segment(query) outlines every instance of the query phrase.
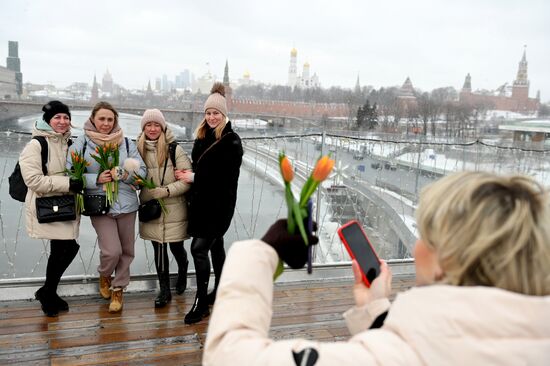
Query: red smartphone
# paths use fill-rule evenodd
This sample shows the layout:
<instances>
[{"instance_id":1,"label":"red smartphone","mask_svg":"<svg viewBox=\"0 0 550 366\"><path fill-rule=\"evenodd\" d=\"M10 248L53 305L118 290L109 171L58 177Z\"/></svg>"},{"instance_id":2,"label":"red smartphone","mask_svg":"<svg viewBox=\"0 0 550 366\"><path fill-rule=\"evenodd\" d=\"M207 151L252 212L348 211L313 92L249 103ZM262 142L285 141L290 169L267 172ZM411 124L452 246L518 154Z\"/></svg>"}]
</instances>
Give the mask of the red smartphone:
<instances>
[{"instance_id":1,"label":"red smartphone","mask_svg":"<svg viewBox=\"0 0 550 366\"><path fill-rule=\"evenodd\" d=\"M346 248L351 258L356 260L359 265L365 285L369 287L372 282L380 273L380 261L375 251L360 224L355 219L341 226L337 231L339 236Z\"/></svg>"}]
</instances>

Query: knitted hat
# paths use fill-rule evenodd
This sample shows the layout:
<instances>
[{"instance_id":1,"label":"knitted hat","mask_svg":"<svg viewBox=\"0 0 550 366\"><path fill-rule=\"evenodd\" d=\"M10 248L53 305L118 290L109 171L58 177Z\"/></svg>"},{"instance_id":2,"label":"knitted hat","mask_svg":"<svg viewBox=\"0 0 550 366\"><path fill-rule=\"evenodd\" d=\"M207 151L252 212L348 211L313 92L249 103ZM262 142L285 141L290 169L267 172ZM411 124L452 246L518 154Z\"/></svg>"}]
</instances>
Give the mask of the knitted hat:
<instances>
[{"instance_id":1,"label":"knitted hat","mask_svg":"<svg viewBox=\"0 0 550 366\"><path fill-rule=\"evenodd\" d=\"M225 116L227 117L227 106L225 96L225 89L223 84L217 81L212 87L210 96L207 99L204 106L205 113L207 109L212 108L217 110Z\"/></svg>"},{"instance_id":2,"label":"knitted hat","mask_svg":"<svg viewBox=\"0 0 550 366\"><path fill-rule=\"evenodd\" d=\"M146 124L150 122L154 122L158 123L162 128L164 132L166 129L166 124L165 119L162 113L159 109L147 109L143 114L141 121L141 130L143 131L144 128Z\"/></svg>"},{"instance_id":3,"label":"knitted hat","mask_svg":"<svg viewBox=\"0 0 550 366\"><path fill-rule=\"evenodd\" d=\"M43 120L47 123L49 124L51 119L57 114L59 113L63 113L68 115L70 120L71 118L71 114L69 110L69 107L63 103L59 101L54 100L49 102L42 107L42 111L44 112L43 116Z\"/></svg>"}]
</instances>

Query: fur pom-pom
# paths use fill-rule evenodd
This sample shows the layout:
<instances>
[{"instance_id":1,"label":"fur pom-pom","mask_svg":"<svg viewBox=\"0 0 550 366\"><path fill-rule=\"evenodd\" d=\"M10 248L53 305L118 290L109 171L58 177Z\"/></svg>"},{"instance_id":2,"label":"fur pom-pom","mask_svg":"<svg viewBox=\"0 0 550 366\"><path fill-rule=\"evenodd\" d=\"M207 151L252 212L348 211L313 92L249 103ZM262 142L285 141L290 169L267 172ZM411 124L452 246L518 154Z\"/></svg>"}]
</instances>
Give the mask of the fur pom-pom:
<instances>
[{"instance_id":1,"label":"fur pom-pom","mask_svg":"<svg viewBox=\"0 0 550 366\"><path fill-rule=\"evenodd\" d=\"M214 83L211 89L211 94L217 93L225 97L225 88L222 82L217 82L215 83Z\"/></svg>"},{"instance_id":2,"label":"fur pom-pom","mask_svg":"<svg viewBox=\"0 0 550 366\"><path fill-rule=\"evenodd\" d=\"M138 171L140 166L140 164L138 160L133 158L128 158L124 161L123 166L124 170L125 170L131 175L132 175Z\"/></svg>"}]
</instances>

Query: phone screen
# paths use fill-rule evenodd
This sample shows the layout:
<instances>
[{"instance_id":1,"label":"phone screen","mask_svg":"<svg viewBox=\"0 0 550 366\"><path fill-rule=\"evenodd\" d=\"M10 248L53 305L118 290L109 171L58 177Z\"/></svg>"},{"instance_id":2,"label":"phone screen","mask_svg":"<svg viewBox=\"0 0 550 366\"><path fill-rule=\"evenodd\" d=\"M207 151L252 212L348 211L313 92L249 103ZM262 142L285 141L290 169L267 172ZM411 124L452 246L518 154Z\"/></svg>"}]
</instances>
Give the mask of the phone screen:
<instances>
[{"instance_id":1,"label":"phone screen","mask_svg":"<svg viewBox=\"0 0 550 366\"><path fill-rule=\"evenodd\" d=\"M380 273L380 265L379 260L363 231L357 222L354 222L341 228L340 231L341 235L344 239L367 279L371 283Z\"/></svg>"}]
</instances>

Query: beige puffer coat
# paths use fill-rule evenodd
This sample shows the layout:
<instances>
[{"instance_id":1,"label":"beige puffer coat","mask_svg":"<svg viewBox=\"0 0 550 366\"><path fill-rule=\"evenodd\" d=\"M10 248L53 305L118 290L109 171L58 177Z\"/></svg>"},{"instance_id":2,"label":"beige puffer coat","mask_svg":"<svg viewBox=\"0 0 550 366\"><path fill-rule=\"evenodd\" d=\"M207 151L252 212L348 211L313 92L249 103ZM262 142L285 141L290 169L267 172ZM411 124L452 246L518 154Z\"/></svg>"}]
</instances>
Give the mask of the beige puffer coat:
<instances>
[{"instance_id":1,"label":"beige puffer coat","mask_svg":"<svg viewBox=\"0 0 550 366\"><path fill-rule=\"evenodd\" d=\"M44 177L42 169L41 148L39 141L32 139L25 147L21 153L19 160L22 176L28 189L25 201L26 217L26 227L28 235L33 238L66 240L78 238L79 233L80 215L73 221L57 222L41 224L37 221L35 201L37 197L69 194L69 177L64 174L70 131L62 135L53 131L41 130L34 128L32 135L46 137L48 145L48 158L47 165L48 175Z\"/></svg>"},{"instance_id":2,"label":"beige puffer coat","mask_svg":"<svg viewBox=\"0 0 550 366\"><path fill-rule=\"evenodd\" d=\"M277 341L269 338L273 297L273 276L279 257L272 247L259 240L235 242L230 248L223 270L212 315L209 323L202 365L278 365L401 365L405 366L436 365L496 365L503 366L528 365L545 366L550 364L550 296L528 296L492 287L434 285L415 288L398 294L381 328L368 330L374 317L367 314L355 319L364 323L350 331L355 334L350 339L337 342L319 342L296 338ZM357 311L371 311L371 308L356 308Z\"/></svg>"},{"instance_id":3,"label":"beige puffer coat","mask_svg":"<svg viewBox=\"0 0 550 366\"><path fill-rule=\"evenodd\" d=\"M164 179L163 187L168 187L170 193L169 197L163 199L168 212L166 216L163 212L158 219L147 222L140 222L139 227L140 237L145 240L155 241L165 243L182 241L188 238L187 229L187 203L183 194L191 188L186 182L176 180L171 159L168 157L166 172ZM158 165L156 145L145 144L145 156L142 157L147 167L147 178L152 178L156 186L160 187L164 166L160 169ZM176 169L191 169L191 162L188 156L180 146L176 146ZM152 199L148 189L144 188L140 194L140 203L146 202ZM166 138L167 144L176 141L173 134L168 128L166 131Z\"/></svg>"}]
</instances>

